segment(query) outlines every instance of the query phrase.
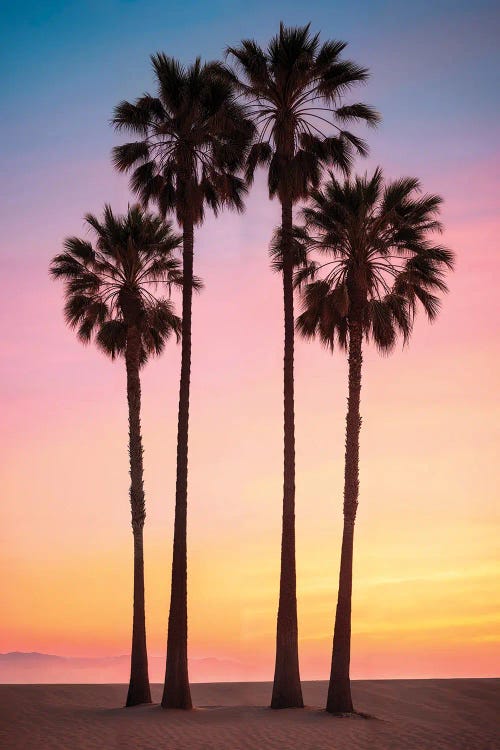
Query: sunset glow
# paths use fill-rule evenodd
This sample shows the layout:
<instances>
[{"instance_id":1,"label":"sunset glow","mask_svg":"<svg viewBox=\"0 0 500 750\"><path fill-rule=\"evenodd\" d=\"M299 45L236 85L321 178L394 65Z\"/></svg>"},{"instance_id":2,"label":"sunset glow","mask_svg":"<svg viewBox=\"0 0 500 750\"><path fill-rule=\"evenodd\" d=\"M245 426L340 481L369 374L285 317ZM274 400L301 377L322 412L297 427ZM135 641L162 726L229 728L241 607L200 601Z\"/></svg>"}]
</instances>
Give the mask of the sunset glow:
<instances>
[{"instance_id":1,"label":"sunset glow","mask_svg":"<svg viewBox=\"0 0 500 750\"><path fill-rule=\"evenodd\" d=\"M386 44L387 18L354 3L368 18L355 27L353 10L333 14L329 3L319 3L314 25L326 35L349 40L349 56L370 67L372 76L361 97L382 112L382 126L367 135L371 157L357 162L357 171L371 170L380 162L389 178L418 175L426 191L444 195L444 243L456 251L457 263L438 320L431 326L420 316L409 346L385 357L366 349L362 395L361 472L354 568L352 678L497 675L500 663L498 465L498 170L493 131L493 105L482 97L495 86L485 62L495 49L486 2L470 15L466 4L456 3L445 45L435 44L437 22L428 9L418 21L399 6L390 23L398 25L397 43ZM159 48L188 60L199 52L206 58L221 56L225 44L240 38L252 15L248 9L209 22L200 16L186 45L182 8L154 23L135 46L131 43L138 4L112 1L126 10L121 48L110 39L110 17L95 3L100 20L93 36L70 9L48 18L15 15L8 61L26 47L31 33L42 62L38 78L29 78L33 59L19 64L7 86L3 139L9 143L2 200L2 387L0 563L2 569L0 651L34 651L65 656L100 657L130 653L132 544L128 491L127 420L124 366L79 343L63 323L61 288L48 278L48 263L67 234L82 234L83 215L109 202L121 212L131 200L126 179L112 171L109 148L119 141L108 124L115 103L151 87L147 55ZM262 173L249 194L245 214L210 217L196 235L195 270L206 286L194 300L189 472L189 657L235 661L240 679L272 679L278 590L282 480L282 315L279 277L270 271L267 247L279 217L279 203L269 201ZM345 355L322 350L318 343L296 342L297 566L301 677L326 680L330 663L341 537L346 370ZM171 342L160 360L149 362L142 375L146 505L145 548L148 645L150 655L165 656L173 524L179 359L181 349ZM298 3L277 2L274 26L286 11L288 24L307 21ZM257 2L252 34L265 41L272 21ZM470 25L471 47L460 41L464 25ZM89 60L98 48L101 68ZM467 75L465 100L460 82Z\"/></svg>"}]
</instances>

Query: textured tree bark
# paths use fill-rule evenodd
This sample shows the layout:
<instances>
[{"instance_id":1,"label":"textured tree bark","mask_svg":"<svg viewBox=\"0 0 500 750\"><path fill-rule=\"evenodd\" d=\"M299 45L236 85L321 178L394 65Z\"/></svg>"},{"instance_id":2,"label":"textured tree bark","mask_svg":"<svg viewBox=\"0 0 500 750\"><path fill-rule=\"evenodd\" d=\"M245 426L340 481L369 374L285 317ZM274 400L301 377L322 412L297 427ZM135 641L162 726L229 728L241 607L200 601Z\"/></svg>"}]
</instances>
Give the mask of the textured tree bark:
<instances>
[{"instance_id":1,"label":"textured tree bark","mask_svg":"<svg viewBox=\"0 0 500 750\"><path fill-rule=\"evenodd\" d=\"M358 502L359 484L359 439L361 423L360 407L362 357L362 341L363 331L361 315L354 313L353 318L349 323L349 384L348 407L346 421L344 504L344 523L340 567L338 595L335 622L330 680L329 685L326 710L331 713L348 713L353 712L350 681L351 616L353 553L354 528Z\"/></svg>"},{"instance_id":2,"label":"textured tree bark","mask_svg":"<svg viewBox=\"0 0 500 750\"><path fill-rule=\"evenodd\" d=\"M181 373L179 395L175 513L170 610L169 615L165 682L161 706L166 708L192 709L192 704L188 674L187 645L187 491L188 469L188 434L190 387L192 299L193 283L193 256L194 238L193 221L185 220L183 230L183 279Z\"/></svg>"},{"instance_id":3,"label":"textured tree bark","mask_svg":"<svg viewBox=\"0 0 500 750\"><path fill-rule=\"evenodd\" d=\"M283 287L285 336L284 341L284 475L280 586L277 625L275 669L271 705L273 709L303 707L303 702L300 679L298 653L298 635L296 585L295 539L295 441L294 418L294 310L293 287L293 260L289 241L287 242L283 261ZM291 236L293 226L292 201L283 200L282 205L282 232L284 241Z\"/></svg>"},{"instance_id":4,"label":"textured tree bark","mask_svg":"<svg viewBox=\"0 0 500 750\"><path fill-rule=\"evenodd\" d=\"M126 352L127 394L129 414L129 448L131 484L130 495L133 535L134 539L134 587L133 610L133 628L130 678L126 706L130 706L151 702L151 697L148 673L148 664L146 640L143 538L143 530L145 518L145 501L143 485L143 453L140 416L141 400L141 387L139 374L141 341L139 332L136 326L130 326L127 333Z\"/></svg>"}]
</instances>

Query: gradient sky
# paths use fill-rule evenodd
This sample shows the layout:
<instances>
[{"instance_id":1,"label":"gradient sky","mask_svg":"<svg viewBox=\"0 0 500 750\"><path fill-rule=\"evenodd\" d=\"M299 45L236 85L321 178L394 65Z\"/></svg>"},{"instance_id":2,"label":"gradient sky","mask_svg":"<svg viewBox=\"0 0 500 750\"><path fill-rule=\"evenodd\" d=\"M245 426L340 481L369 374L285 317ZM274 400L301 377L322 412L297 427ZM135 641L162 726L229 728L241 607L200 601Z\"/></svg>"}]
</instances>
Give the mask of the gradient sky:
<instances>
[{"instance_id":1,"label":"gradient sky","mask_svg":"<svg viewBox=\"0 0 500 750\"><path fill-rule=\"evenodd\" d=\"M82 656L114 655L130 651L132 544L129 521L125 367L81 346L63 324L61 287L48 279L47 266L66 235L82 233L84 212L99 212L105 200L121 211L130 199L126 178L112 172L108 153L118 141L108 123L115 103L152 88L149 54L161 50L185 60L219 57L225 46L249 35L265 44L282 19L289 24L311 23L324 37L347 39L349 56L372 70L372 80L354 96L377 106L384 118L378 131L368 133L372 156L356 165L361 172L381 163L388 176L417 175L426 189L444 195L445 242L457 252L457 266L440 318L432 327L420 318L410 346L386 359L367 351L362 397L361 482L355 557L352 677L494 675L499 669L498 514L498 248L498 13L493 2L282 2L108 1L5 3L0 52L3 75L2 109L1 266L2 392L0 550L2 613L0 651L33 651ZM196 238L196 270L207 286L194 305L189 501L189 602L190 655L240 661L243 676L272 678L278 581L282 469L282 332L280 280L270 272L266 246L279 217L278 203L268 201L262 176L250 194L245 215L209 219ZM298 591L302 676L325 679L330 657L340 544L346 367L345 358L299 342L296 367ZM143 432L145 448L147 617L150 653L165 653L173 515L179 348L173 345L143 373Z\"/></svg>"}]
</instances>

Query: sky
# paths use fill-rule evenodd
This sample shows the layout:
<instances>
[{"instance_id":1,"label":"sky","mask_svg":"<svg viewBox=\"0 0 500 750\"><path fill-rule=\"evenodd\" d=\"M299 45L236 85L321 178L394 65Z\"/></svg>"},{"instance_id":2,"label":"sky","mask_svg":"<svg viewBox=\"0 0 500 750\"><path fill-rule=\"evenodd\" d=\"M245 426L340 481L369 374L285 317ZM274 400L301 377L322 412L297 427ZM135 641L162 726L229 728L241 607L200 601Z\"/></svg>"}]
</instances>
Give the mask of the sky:
<instances>
[{"instance_id":1,"label":"sky","mask_svg":"<svg viewBox=\"0 0 500 750\"><path fill-rule=\"evenodd\" d=\"M126 394L123 362L111 363L93 348L84 348L63 324L61 287L49 279L47 268L66 235L84 233L83 215L108 203L121 212L132 199L125 176L113 173L109 150L120 141L109 124L114 104L153 88L149 54L161 50L184 61L221 57L225 47L249 36L265 44L280 24L310 24L322 37L346 39L348 56L371 69L372 79L352 98L374 104L384 119L376 132L366 132L371 155L355 165L360 173L382 164L387 177L418 175L425 189L444 196L445 243L457 253L457 264L439 319L431 326L420 316L410 345L385 358L366 350L363 379L360 490L354 566L352 674L353 678L487 676L499 673L498 367L498 57L499 14L493 2L308 2L223 2L106 0L102 2L5 3L0 52L2 75L0 242L2 358L0 381L2 395L0 545L0 649L96 658L126 654L131 649L132 541L129 519ZM279 215L279 204L268 200L263 174L258 177L243 214L209 218L196 235L195 272L203 278L206 289L194 299L189 494L189 654L192 659L232 664L239 679L272 679L278 589L282 471L282 313L280 279L270 271L267 248ZM301 673L304 679L328 677L341 537L346 364L342 353L329 354L316 343L297 342L296 381L297 482L297 567ZM175 449L180 349L174 343L143 371L143 428L147 514L145 537L148 645L152 657L164 657L169 595L175 473Z\"/></svg>"}]
</instances>

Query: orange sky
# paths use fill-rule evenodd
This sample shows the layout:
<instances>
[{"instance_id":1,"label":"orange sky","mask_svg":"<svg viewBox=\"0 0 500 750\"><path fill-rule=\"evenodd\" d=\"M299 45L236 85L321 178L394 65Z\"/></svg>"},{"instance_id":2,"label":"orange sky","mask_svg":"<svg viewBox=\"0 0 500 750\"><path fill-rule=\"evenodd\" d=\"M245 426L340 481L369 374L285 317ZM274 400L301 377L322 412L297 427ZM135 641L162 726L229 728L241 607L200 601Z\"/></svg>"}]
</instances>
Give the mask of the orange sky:
<instances>
[{"instance_id":1,"label":"orange sky","mask_svg":"<svg viewBox=\"0 0 500 750\"><path fill-rule=\"evenodd\" d=\"M366 352L362 397L361 482L354 569L352 677L498 675L499 656L498 543L498 346L494 336L498 309L494 280L498 226L495 222L494 169L487 163L439 176L428 187L445 193L446 243L457 251L458 263L441 316L432 327L420 317L410 347L387 358ZM78 344L62 322L61 289L46 277L47 260L58 250L51 238L81 228L74 214L46 230L28 279L11 287L11 301L20 310L16 328L4 327L6 402L2 440L1 583L2 616L0 649L87 656L127 653L130 646L132 564L132 538L129 523L125 368ZM272 678L278 581L281 498L281 394L282 328L279 278L270 273L266 247L279 213L258 181L244 217L228 216L209 221L197 238L197 269L207 288L195 299L189 485L189 600L190 656L239 660L243 676ZM332 356L313 343L297 345L296 388L297 434L297 559L301 666L303 678L327 678L338 572L341 519L346 363L341 353ZM179 350L172 343L161 360L150 364L143 374L143 433L145 449L147 622L150 654L163 655L166 635L172 533ZM464 204L464 187L481 176L488 199ZM23 263L11 258L12 277L23 277ZM117 189L126 205L126 191Z\"/></svg>"}]
</instances>

